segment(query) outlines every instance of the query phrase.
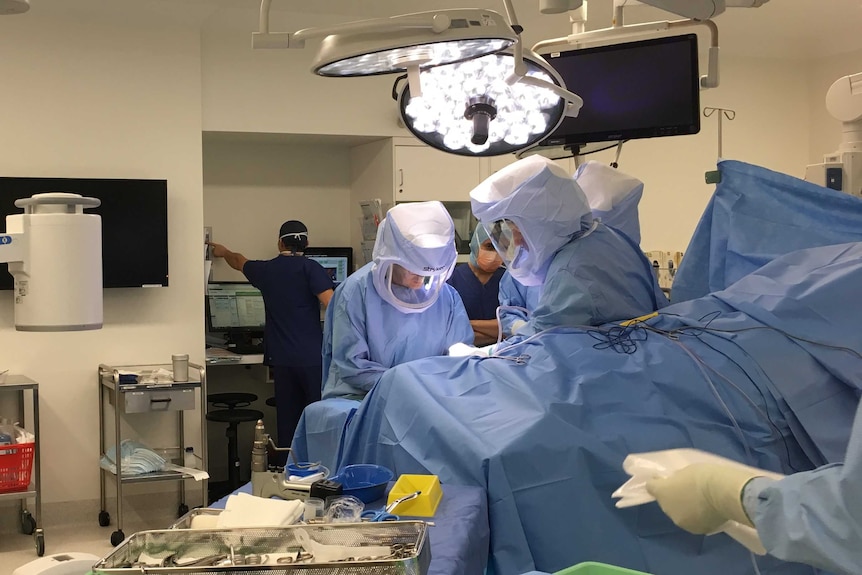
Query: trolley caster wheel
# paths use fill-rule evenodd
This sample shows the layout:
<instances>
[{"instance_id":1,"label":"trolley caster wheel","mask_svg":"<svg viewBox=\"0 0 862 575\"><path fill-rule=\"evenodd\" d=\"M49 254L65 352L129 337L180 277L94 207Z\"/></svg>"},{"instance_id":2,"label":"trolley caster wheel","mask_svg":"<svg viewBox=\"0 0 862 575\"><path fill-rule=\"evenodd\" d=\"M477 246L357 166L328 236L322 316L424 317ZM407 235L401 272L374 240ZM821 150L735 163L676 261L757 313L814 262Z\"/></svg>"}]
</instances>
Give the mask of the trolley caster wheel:
<instances>
[{"instance_id":1,"label":"trolley caster wheel","mask_svg":"<svg viewBox=\"0 0 862 575\"><path fill-rule=\"evenodd\" d=\"M26 535L31 535L35 532L36 528L36 522L28 510L22 511L20 521L21 519L21 532Z\"/></svg>"},{"instance_id":2,"label":"trolley caster wheel","mask_svg":"<svg viewBox=\"0 0 862 575\"><path fill-rule=\"evenodd\" d=\"M108 512L103 510L99 512L98 519L99 525L103 527L110 525L110 516Z\"/></svg>"},{"instance_id":3,"label":"trolley caster wheel","mask_svg":"<svg viewBox=\"0 0 862 575\"><path fill-rule=\"evenodd\" d=\"M42 557L45 552L45 546L44 535L41 529L38 529L34 535L36 552L37 556Z\"/></svg>"},{"instance_id":4,"label":"trolley caster wheel","mask_svg":"<svg viewBox=\"0 0 862 575\"><path fill-rule=\"evenodd\" d=\"M183 503L178 506L178 518L183 516L187 513L189 512L189 506L184 503Z\"/></svg>"},{"instance_id":5,"label":"trolley caster wheel","mask_svg":"<svg viewBox=\"0 0 862 575\"><path fill-rule=\"evenodd\" d=\"M117 530L111 534L110 541L111 545L115 547L122 543L125 538L125 536L122 530Z\"/></svg>"}]
</instances>

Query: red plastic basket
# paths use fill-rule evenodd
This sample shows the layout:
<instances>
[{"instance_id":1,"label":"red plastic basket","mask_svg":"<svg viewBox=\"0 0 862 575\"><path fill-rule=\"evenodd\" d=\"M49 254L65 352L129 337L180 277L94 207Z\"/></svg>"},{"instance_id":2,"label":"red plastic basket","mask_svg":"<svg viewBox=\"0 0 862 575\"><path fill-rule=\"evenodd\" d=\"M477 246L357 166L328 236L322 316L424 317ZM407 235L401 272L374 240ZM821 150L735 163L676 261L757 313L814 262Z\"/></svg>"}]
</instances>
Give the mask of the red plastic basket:
<instances>
[{"instance_id":1,"label":"red plastic basket","mask_svg":"<svg viewBox=\"0 0 862 575\"><path fill-rule=\"evenodd\" d=\"M35 443L23 443L11 445L0 446L0 493L7 493L27 490L30 483L32 466L35 450Z\"/></svg>"}]
</instances>

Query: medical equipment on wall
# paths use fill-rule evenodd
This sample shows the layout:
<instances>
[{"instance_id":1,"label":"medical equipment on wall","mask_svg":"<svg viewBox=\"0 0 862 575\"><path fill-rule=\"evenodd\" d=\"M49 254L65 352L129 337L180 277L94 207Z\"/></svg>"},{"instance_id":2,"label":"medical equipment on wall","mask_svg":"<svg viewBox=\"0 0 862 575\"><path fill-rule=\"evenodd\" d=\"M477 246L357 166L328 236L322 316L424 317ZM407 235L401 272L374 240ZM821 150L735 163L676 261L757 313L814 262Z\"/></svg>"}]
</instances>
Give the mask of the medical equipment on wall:
<instances>
[{"instance_id":1,"label":"medical equipment on wall","mask_svg":"<svg viewBox=\"0 0 862 575\"><path fill-rule=\"evenodd\" d=\"M805 180L862 198L862 72L856 74L845 76L834 82L829 89L826 96L826 108L833 117L842 122L842 139L837 151L824 155L823 163L806 166Z\"/></svg>"},{"instance_id":2,"label":"medical equipment on wall","mask_svg":"<svg viewBox=\"0 0 862 575\"><path fill-rule=\"evenodd\" d=\"M9 271L14 277L14 305L16 329L20 331L70 331L100 329L103 321L102 282L101 216L94 214L85 214L82 210L99 206L101 200L63 192L49 192L14 201L16 206L25 210L24 214L15 214L6 216L6 234L0 234L0 262L9 262Z\"/></svg>"}]
</instances>

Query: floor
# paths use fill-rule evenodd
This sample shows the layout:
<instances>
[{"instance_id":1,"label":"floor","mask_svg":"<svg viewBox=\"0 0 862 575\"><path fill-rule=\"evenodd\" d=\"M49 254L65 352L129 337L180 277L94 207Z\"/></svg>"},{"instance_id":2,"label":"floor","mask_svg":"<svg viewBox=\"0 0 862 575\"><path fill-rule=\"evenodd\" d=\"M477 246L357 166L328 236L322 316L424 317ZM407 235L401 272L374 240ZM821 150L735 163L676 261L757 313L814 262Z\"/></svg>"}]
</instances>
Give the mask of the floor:
<instances>
[{"instance_id":1,"label":"floor","mask_svg":"<svg viewBox=\"0 0 862 575\"><path fill-rule=\"evenodd\" d=\"M109 554L113 548L110 542L111 535L116 529L115 519L111 517L111 525L102 528L98 523L99 506L97 501L67 504L43 505L42 525L44 536L45 556L61 553L76 552L89 553L101 558ZM16 569L38 559L34 537L19 532L20 511L17 503L0 506L0 575L12 575ZM168 528L177 518L177 504L172 497L162 498L149 496L124 503L123 512L124 516L123 531L127 537L137 531ZM109 500L108 511L113 515L116 506ZM153 499L167 499L166 505L157 505Z\"/></svg>"}]
</instances>

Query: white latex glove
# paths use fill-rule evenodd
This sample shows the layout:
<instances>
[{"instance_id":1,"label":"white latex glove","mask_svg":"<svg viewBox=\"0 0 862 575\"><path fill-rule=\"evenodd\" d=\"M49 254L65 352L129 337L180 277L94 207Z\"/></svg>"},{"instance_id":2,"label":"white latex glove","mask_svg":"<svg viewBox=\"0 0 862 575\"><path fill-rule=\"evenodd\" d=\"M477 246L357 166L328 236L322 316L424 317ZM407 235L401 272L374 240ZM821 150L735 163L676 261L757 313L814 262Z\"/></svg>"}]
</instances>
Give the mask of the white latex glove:
<instances>
[{"instance_id":1,"label":"white latex glove","mask_svg":"<svg viewBox=\"0 0 862 575\"><path fill-rule=\"evenodd\" d=\"M654 478L647 481L646 490L655 497L661 508L679 527L696 534L710 534L716 532L728 521L735 521L741 524L754 527L742 504L742 490L748 482L759 475L754 471L713 463L695 463L684 468L665 478Z\"/></svg>"},{"instance_id":2,"label":"white latex glove","mask_svg":"<svg viewBox=\"0 0 862 575\"><path fill-rule=\"evenodd\" d=\"M517 319L512 322L511 326L511 330L512 334L514 334L522 327L527 324L527 321L519 319Z\"/></svg>"}]
</instances>

